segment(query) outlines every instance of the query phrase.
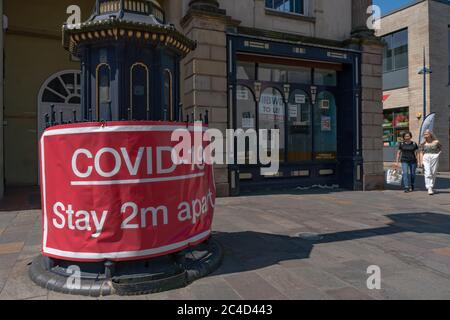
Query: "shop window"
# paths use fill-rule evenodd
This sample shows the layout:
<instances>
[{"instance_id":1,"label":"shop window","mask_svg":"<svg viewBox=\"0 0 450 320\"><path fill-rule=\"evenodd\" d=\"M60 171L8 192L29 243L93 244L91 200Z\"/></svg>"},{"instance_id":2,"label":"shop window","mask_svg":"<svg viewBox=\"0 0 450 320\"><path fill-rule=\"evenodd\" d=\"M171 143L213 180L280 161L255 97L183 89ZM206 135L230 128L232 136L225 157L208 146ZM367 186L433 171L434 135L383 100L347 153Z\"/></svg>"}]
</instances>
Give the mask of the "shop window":
<instances>
[{"instance_id":1,"label":"shop window","mask_svg":"<svg viewBox=\"0 0 450 320\"><path fill-rule=\"evenodd\" d=\"M335 99L332 93L326 91L319 93L317 98L317 102L314 109L314 143L315 159L320 160L327 160L336 159L337 155L337 127L336 106Z\"/></svg>"},{"instance_id":2,"label":"shop window","mask_svg":"<svg viewBox=\"0 0 450 320\"><path fill-rule=\"evenodd\" d=\"M237 64L237 79L240 80L255 80L256 78L256 68L255 63L249 62L238 61Z\"/></svg>"},{"instance_id":3,"label":"shop window","mask_svg":"<svg viewBox=\"0 0 450 320\"><path fill-rule=\"evenodd\" d=\"M304 6L304 0L267 0L265 1L266 5L266 8L284 12L288 12L292 13L303 14L305 13Z\"/></svg>"},{"instance_id":4,"label":"shop window","mask_svg":"<svg viewBox=\"0 0 450 320\"><path fill-rule=\"evenodd\" d=\"M268 64L260 64L258 70L258 80L262 81L273 82L277 82L286 83L288 79L288 67L280 65Z\"/></svg>"},{"instance_id":5,"label":"shop window","mask_svg":"<svg viewBox=\"0 0 450 320\"><path fill-rule=\"evenodd\" d=\"M290 67L288 70L288 82L294 84L306 84L310 85L311 83L311 70L310 68L300 67Z\"/></svg>"},{"instance_id":6,"label":"shop window","mask_svg":"<svg viewBox=\"0 0 450 320\"><path fill-rule=\"evenodd\" d=\"M383 128L383 141L385 147L395 147L398 143L402 141L403 133L410 131L409 126L409 110L408 106L403 108L399 108L384 110L383 115L384 115Z\"/></svg>"},{"instance_id":7,"label":"shop window","mask_svg":"<svg viewBox=\"0 0 450 320\"><path fill-rule=\"evenodd\" d=\"M173 82L172 73L167 68L164 72L164 120L168 120L173 121L175 120L175 115L173 103Z\"/></svg>"},{"instance_id":8,"label":"shop window","mask_svg":"<svg viewBox=\"0 0 450 320\"><path fill-rule=\"evenodd\" d=\"M405 29L382 37L386 45L384 50L383 59L383 90L389 90L398 88L407 87L409 83L408 76L408 30Z\"/></svg>"},{"instance_id":9,"label":"shop window","mask_svg":"<svg viewBox=\"0 0 450 320\"><path fill-rule=\"evenodd\" d=\"M255 101L253 93L249 88L244 86L238 85L236 88L236 98L237 102L236 109L236 115L237 119L236 128L239 129L243 129L244 131L252 129L256 131L256 108ZM244 154L238 152L237 157L239 163L249 163L249 159L257 159L257 154L250 154L249 148L246 146Z\"/></svg>"},{"instance_id":10,"label":"shop window","mask_svg":"<svg viewBox=\"0 0 450 320\"><path fill-rule=\"evenodd\" d=\"M149 72L148 68L145 64L141 63L136 63L131 67L130 76L131 89L130 100L131 114L131 118L135 120L144 120L148 119L149 115L150 108L149 93Z\"/></svg>"},{"instance_id":11,"label":"shop window","mask_svg":"<svg viewBox=\"0 0 450 320\"><path fill-rule=\"evenodd\" d=\"M290 97L288 105L288 161L292 162L312 160L312 120L311 122L312 113L309 96L304 91L300 90L294 90Z\"/></svg>"},{"instance_id":12,"label":"shop window","mask_svg":"<svg viewBox=\"0 0 450 320\"><path fill-rule=\"evenodd\" d=\"M258 115L259 117L259 129L278 129L279 133L280 141L279 139L280 153L279 158L281 163L284 159L285 133L285 105L283 99L282 93L278 89L272 88L266 88L262 93L260 98ZM271 137L269 135L269 140L267 144L267 149L262 152L266 152L271 149L270 146L271 140L270 142Z\"/></svg>"},{"instance_id":13,"label":"shop window","mask_svg":"<svg viewBox=\"0 0 450 320\"><path fill-rule=\"evenodd\" d=\"M97 66L96 75L97 106L96 115L98 120L103 120L107 121L112 119L111 104L110 94L111 80L111 70L108 64L103 63Z\"/></svg>"},{"instance_id":14,"label":"shop window","mask_svg":"<svg viewBox=\"0 0 450 320\"><path fill-rule=\"evenodd\" d=\"M314 83L315 85L324 86L337 86L337 73L335 70L319 69L315 69L314 72Z\"/></svg>"}]
</instances>

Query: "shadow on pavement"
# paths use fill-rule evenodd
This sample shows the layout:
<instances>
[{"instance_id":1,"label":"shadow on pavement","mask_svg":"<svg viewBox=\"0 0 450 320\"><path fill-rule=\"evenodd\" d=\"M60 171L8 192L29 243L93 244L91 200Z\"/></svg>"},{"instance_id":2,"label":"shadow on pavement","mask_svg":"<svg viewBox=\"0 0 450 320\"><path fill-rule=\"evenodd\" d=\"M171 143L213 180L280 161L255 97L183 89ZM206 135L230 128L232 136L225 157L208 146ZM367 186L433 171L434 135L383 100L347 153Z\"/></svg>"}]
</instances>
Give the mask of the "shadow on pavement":
<instances>
[{"instance_id":1,"label":"shadow on pavement","mask_svg":"<svg viewBox=\"0 0 450 320\"><path fill-rule=\"evenodd\" d=\"M245 232L227 233L221 232L215 233L215 237L220 241L224 248L224 261L222 265L213 275L250 271L267 267L277 264L282 261L304 259L309 257L313 249L316 244L330 243L360 239L401 233L406 232L414 232L419 234L428 233L450 234L450 215L434 213L407 213L390 215L386 216L393 222L385 226L376 228L332 233L318 235L313 239L310 240L297 237L269 234L249 231Z\"/></svg>"}]
</instances>

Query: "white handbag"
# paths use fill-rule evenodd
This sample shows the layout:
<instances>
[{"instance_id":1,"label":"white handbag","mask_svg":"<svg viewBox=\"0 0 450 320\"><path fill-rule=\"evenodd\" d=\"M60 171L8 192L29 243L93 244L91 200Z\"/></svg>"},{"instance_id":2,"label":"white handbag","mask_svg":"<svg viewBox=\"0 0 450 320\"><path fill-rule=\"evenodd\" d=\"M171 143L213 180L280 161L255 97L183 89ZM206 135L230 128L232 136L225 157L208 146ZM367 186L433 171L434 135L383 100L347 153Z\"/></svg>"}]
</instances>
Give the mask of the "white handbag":
<instances>
[{"instance_id":1,"label":"white handbag","mask_svg":"<svg viewBox=\"0 0 450 320\"><path fill-rule=\"evenodd\" d=\"M400 170L396 169L389 169L387 172L386 180L387 184L391 185L400 186L402 185L402 173Z\"/></svg>"}]
</instances>

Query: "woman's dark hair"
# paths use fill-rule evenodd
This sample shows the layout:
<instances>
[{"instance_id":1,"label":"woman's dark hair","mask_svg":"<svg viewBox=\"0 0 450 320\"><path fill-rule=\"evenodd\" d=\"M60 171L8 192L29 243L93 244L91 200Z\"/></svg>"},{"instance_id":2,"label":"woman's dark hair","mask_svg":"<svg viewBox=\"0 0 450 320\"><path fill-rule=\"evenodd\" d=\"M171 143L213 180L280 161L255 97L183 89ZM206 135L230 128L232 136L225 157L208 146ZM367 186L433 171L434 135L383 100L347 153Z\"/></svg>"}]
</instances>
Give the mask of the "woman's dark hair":
<instances>
[{"instance_id":1,"label":"woman's dark hair","mask_svg":"<svg viewBox=\"0 0 450 320\"><path fill-rule=\"evenodd\" d=\"M402 136L403 139L405 139L405 136L408 135L412 138L413 137L412 133L408 131L409 132L404 132Z\"/></svg>"}]
</instances>

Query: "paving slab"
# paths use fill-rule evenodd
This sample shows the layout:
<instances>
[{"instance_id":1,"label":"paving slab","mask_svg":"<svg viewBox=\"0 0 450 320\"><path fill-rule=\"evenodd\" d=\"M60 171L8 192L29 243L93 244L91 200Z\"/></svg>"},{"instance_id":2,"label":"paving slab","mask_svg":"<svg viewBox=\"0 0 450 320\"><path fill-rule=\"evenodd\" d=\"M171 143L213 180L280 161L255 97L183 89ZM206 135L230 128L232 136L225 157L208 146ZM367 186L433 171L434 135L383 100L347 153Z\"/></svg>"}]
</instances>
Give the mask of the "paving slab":
<instances>
[{"instance_id":1,"label":"paving slab","mask_svg":"<svg viewBox=\"0 0 450 320\"><path fill-rule=\"evenodd\" d=\"M251 299L264 300L289 299L450 299L450 193L444 188L432 198L422 191L408 194L395 190L368 192L356 192L344 191L324 193L320 190L304 193L294 190L272 194L218 199L213 227L215 237L221 242L225 254L222 266L210 276L197 281L185 288L149 295L125 297L112 296L99 298L110 300L144 299L149 300L182 299L192 300L215 299ZM48 291L35 285L28 277L28 265L41 249L41 230L40 211L28 203L29 210L10 200L0 213L0 299L37 299L46 300L87 299L83 297L70 296ZM373 264L381 268L381 290L370 290L367 286L367 268ZM440 179L446 179L450 182L450 175ZM28 199L24 195L16 199Z\"/></svg>"}]
</instances>

